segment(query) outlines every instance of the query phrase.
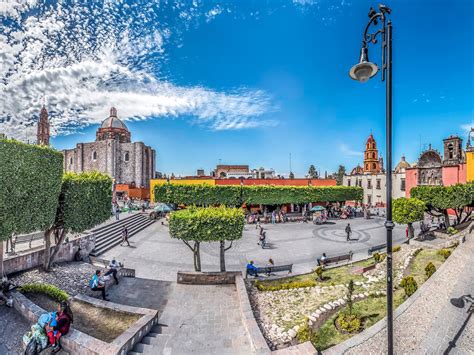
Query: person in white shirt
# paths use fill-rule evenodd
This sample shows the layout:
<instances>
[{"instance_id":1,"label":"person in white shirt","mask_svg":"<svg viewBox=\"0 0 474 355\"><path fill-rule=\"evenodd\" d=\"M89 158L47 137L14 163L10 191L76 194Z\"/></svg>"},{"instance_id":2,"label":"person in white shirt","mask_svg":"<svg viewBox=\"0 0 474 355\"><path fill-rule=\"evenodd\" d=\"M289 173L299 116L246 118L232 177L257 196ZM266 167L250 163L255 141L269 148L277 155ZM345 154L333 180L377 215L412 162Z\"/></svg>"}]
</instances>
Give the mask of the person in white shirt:
<instances>
[{"instance_id":1,"label":"person in white shirt","mask_svg":"<svg viewBox=\"0 0 474 355\"><path fill-rule=\"evenodd\" d=\"M120 284L119 283L117 276L118 270L119 269L121 265L117 262L115 258L113 258L109 263L108 268L109 266L109 270L103 275L106 276L110 275L112 274L116 284Z\"/></svg>"}]
</instances>

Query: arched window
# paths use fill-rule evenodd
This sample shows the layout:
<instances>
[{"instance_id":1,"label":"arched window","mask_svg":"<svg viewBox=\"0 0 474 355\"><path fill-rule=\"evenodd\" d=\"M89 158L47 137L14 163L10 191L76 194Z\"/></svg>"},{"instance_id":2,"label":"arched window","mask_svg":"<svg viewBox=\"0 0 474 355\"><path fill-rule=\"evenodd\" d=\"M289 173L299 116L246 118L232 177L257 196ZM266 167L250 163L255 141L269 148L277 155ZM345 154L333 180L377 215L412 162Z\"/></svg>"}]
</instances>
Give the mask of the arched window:
<instances>
[{"instance_id":1,"label":"arched window","mask_svg":"<svg viewBox=\"0 0 474 355\"><path fill-rule=\"evenodd\" d=\"M367 162L366 166L366 170L369 170L369 164Z\"/></svg>"},{"instance_id":2,"label":"arched window","mask_svg":"<svg viewBox=\"0 0 474 355\"><path fill-rule=\"evenodd\" d=\"M97 160L97 154L95 150L92 154L92 160L95 161Z\"/></svg>"},{"instance_id":3,"label":"arched window","mask_svg":"<svg viewBox=\"0 0 474 355\"><path fill-rule=\"evenodd\" d=\"M372 158L376 159L374 158L376 158L376 154L374 151L372 154Z\"/></svg>"},{"instance_id":4,"label":"arched window","mask_svg":"<svg viewBox=\"0 0 474 355\"><path fill-rule=\"evenodd\" d=\"M129 160L129 152L126 152L124 158L124 159L127 163Z\"/></svg>"},{"instance_id":5,"label":"arched window","mask_svg":"<svg viewBox=\"0 0 474 355\"><path fill-rule=\"evenodd\" d=\"M70 165L74 164L73 163L73 159L74 158L70 157L69 162Z\"/></svg>"},{"instance_id":6,"label":"arched window","mask_svg":"<svg viewBox=\"0 0 474 355\"><path fill-rule=\"evenodd\" d=\"M372 168L375 169L376 169L376 164L374 163L372 163Z\"/></svg>"}]
</instances>

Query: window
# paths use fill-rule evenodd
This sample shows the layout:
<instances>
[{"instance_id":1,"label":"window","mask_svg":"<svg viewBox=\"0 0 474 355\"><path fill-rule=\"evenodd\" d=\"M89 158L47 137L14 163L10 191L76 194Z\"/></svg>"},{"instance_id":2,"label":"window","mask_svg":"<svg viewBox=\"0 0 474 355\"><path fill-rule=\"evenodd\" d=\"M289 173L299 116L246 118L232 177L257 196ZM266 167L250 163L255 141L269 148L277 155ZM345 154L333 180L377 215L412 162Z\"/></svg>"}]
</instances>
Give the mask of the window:
<instances>
[{"instance_id":1,"label":"window","mask_svg":"<svg viewBox=\"0 0 474 355\"><path fill-rule=\"evenodd\" d=\"M362 180L359 180L359 187L362 187Z\"/></svg>"},{"instance_id":2,"label":"window","mask_svg":"<svg viewBox=\"0 0 474 355\"><path fill-rule=\"evenodd\" d=\"M95 150L92 154L92 160L95 161L97 160L97 154Z\"/></svg>"},{"instance_id":3,"label":"window","mask_svg":"<svg viewBox=\"0 0 474 355\"><path fill-rule=\"evenodd\" d=\"M376 159L374 158L376 158L376 154L374 151L372 154L372 158Z\"/></svg>"},{"instance_id":4,"label":"window","mask_svg":"<svg viewBox=\"0 0 474 355\"><path fill-rule=\"evenodd\" d=\"M124 158L124 159L127 163L129 160L129 152L126 152Z\"/></svg>"},{"instance_id":5,"label":"window","mask_svg":"<svg viewBox=\"0 0 474 355\"><path fill-rule=\"evenodd\" d=\"M374 163L372 163L372 168L375 169L376 169L376 164Z\"/></svg>"},{"instance_id":6,"label":"window","mask_svg":"<svg viewBox=\"0 0 474 355\"><path fill-rule=\"evenodd\" d=\"M368 189L372 189L372 180L371 179L367 181L367 187Z\"/></svg>"},{"instance_id":7,"label":"window","mask_svg":"<svg viewBox=\"0 0 474 355\"><path fill-rule=\"evenodd\" d=\"M69 162L70 165L74 164L73 163L73 159L74 158L70 157Z\"/></svg>"},{"instance_id":8,"label":"window","mask_svg":"<svg viewBox=\"0 0 474 355\"><path fill-rule=\"evenodd\" d=\"M369 164L367 162L366 166L366 170L369 170Z\"/></svg>"},{"instance_id":9,"label":"window","mask_svg":"<svg viewBox=\"0 0 474 355\"><path fill-rule=\"evenodd\" d=\"M348 186L351 186L351 180L349 178L348 182Z\"/></svg>"},{"instance_id":10,"label":"window","mask_svg":"<svg viewBox=\"0 0 474 355\"><path fill-rule=\"evenodd\" d=\"M380 190L381 188L381 179L377 179L376 182L376 189Z\"/></svg>"},{"instance_id":11,"label":"window","mask_svg":"<svg viewBox=\"0 0 474 355\"><path fill-rule=\"evenodd\" d=\"M405 191L405 180L403 177L401 180L401 191Z\"/></svg>"},{"instance_id":12,"label":"window","mask_svg":"<svg viewBox=\"0 0 474 355\"><path fill-rule=\"evenodd\" d=\"M372 195L367 195L367 203L370 207L372 203Z\"/></svg>"}]
</instances>

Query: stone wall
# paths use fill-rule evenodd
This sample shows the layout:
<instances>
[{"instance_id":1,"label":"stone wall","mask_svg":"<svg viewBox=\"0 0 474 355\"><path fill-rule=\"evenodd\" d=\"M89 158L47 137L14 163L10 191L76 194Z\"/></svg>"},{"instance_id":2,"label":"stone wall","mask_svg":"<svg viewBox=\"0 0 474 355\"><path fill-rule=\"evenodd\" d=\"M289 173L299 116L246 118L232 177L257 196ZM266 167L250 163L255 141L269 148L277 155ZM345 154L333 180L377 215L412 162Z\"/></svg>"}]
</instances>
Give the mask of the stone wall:
<instances>
[{"instance_id":1,"label":"stone wall","mask_svg":"<svg viewBox=\"0 0 474 355\"><path fill-rule=\"evenodd\" d=\"M4 259L4 271L7 275L31 269L39 266L43 264L44 256L44 247L17 255L9 256ZM84 254L89 254L95 247L95 234L89 234L72 240L67 243L61 245L58 253L57 253L55 261L60 262L72 261L79 247L83 250Z\"/></svg>"}]
</instances>

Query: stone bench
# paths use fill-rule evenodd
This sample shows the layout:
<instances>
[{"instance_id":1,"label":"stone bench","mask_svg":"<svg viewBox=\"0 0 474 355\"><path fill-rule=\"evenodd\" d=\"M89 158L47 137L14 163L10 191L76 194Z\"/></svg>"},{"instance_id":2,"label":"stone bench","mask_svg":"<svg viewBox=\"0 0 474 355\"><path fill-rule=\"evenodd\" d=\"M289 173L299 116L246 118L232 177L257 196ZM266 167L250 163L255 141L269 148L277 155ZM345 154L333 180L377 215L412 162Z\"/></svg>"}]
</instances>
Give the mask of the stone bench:
<instances>
[{"instance_id":1,"label":"stone bench","mask_svg":"<svg viewBox=\"0 0 474 355\"><path fill-rule=\"evenodd\" d=\"M316 260L318 261L318 265L320 266L327 266L331 264L337 264L342 261L351 261L352 259L353 254L351 250L349 253L336 256L333 256L327 257L324 261L323 265L322 264L320 259Z\"/></svg>"},{"instance_id":2,"label":"stone bench","mask_svg":"<svg viewBox=\"0 0 474 355\"><path fill-rule=\"evenodd\" d=\"M368 249L368 255L373 255L371 254L375 252L375 251L379 251L385 249L386 249L387 245L384 243L385 244L381 244L373 246Z\"/></svg>"},{"instance_id":3,"label":"stone bench","mask_svg":"<svg viewBox=\"0 0 474 355\"><path fill-rule=\"evenodd\" d=\"M270 274L276 272L288 271L288 273L291 273L293 264L289 264L287 265L283 265L268 267L257 267L257 274ZM248 271L247 269L245 277L247 278L249 274Z\"/></svg>"}]
</instances>

